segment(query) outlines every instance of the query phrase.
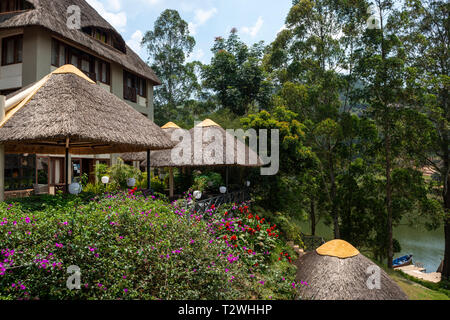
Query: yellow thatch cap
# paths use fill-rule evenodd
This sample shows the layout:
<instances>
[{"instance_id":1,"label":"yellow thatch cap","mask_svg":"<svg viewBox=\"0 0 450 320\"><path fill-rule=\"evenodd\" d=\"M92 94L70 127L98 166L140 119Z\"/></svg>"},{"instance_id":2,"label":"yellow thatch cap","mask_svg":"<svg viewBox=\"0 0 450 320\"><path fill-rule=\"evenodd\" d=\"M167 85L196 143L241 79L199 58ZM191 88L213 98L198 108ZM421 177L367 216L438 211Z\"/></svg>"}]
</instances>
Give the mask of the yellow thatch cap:
<instances>
[{"instance_id":1,"label":"yellow thatch cap","mask_svg":"<svg viewBox=\"0 0 450 320\"><path fill-rule=\"evenodd\" d=\"M209 119L207 119L205 120L196 126L199 127L211 127L215 126L216 127L220 127L220 125L219 125L213 121Z\"/></svg>"},{"instance_id":2,"label":"yellow thatch cap","mask_svg":"<svg viewBox=\"0 0 450 320\"><path fill-rule=\"evenodd\" d=\"M328 242L321 246L316 251L319 255L335 257L343 259L352 257L356 256L361 253L348 242L341 240L335 240Z\"/></svg>"},{"instance_id":3,"label":"yellow thatch cap","mask_svg":"<svg viewBox=\"0 0 450 320\"><path fill-rule=\"evenodd\" d=\"M34 96L47 82L53 74L66 74L71 73L76 75L84 79L93 84L96 83L91 79L83 72L76 67L70 64L67 64L57 69L41 79L40 81L36 82L33 86L28 89L29 93L25 95L19 102L8 109L5 113L5 118L0 123L0 128L3 127L6 122L16 113L30 101Z\"/></svg>"},{"instance_id":4,"label":"yellow thatch cap","mask_svg":"<svg viewBox=\"0 0 450 320\"><path fill-rule=\"evenodd\" d=\"M86 80L91 83L96 83L91 79L83 72L76 67L70 64L68 64L59 68L52 72L52 74L66 74L71 73L77 75L82 78Z\"/></svg>"},{"instance_id":5,"label":"yellow thatch cap","mask_svg":"<svg viewBox=\"0 0 450 320\"><path fill-rule=\"evenodd\" d=\"M172 122L169 122L162 127L160 128L165 129L169 129L173 128L178 129L182 129L179 126Z\"/></svg>"}]
</instances>

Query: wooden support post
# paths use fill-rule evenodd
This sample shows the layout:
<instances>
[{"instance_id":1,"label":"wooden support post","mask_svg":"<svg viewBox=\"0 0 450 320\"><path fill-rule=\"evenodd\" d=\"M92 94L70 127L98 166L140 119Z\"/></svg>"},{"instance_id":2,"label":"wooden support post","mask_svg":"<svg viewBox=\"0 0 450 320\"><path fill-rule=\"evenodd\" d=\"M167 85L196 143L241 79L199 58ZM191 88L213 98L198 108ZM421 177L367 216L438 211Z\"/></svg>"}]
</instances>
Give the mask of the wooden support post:
<instances>
[{"instance_id":1,"label":"wooden support post","mask_svg":"<svg viewBox=\"0 0 450 320\"><path fill-rule=\"evenodd\" d=\"M227 165L226 170L226 182L227 194L229 191L228 192L229 185L229 168Z\"/></svg>"},{"instance_id":2,"label":"wooden support post","mask_svg":"<svg viewBox=\"0 0 450 320\"><path fill-rule=\"evenodd\" d=\"M5 200L5 151L5 147L4 145L0 145L0 202L6 201ZM0 95L0 122L4 120L5 116L6 97L2 95Z\"/></svg>"},{"instance_id":3,"label":"wooden support post","mask_svg":"<svg viewBox=\"0 0 450 320\"><path fill-rule=\"evenodd\" d=\"M151 156L151 151L149 150L147 150L147 186L148 190L151 190L151 159L150 154Z\"/></svg>"},{"instance_id":4,"label":"wooden support post","mask_svg":"<svg viewBox=\"0 0 450 320\"><path fill-rule=\"evenodd\" d=\"M70 180L69 173L69 153L70 141L68 137L66 140L65 159L65 174L66 188L65 192L68 193L69 193L69 178Z\"/></svg>"},{"instance_id":5,"label":"wooden support post","mask_svg":"<svg viewBox=\"0 0 450 320\"><path fill-rule=\"evenodd\" d=\"M169 181L170 195L169 193L171 200L174 196L174 173L173 168L170 168L169 171L170 174Z\"/></svg>"}]
</instances>

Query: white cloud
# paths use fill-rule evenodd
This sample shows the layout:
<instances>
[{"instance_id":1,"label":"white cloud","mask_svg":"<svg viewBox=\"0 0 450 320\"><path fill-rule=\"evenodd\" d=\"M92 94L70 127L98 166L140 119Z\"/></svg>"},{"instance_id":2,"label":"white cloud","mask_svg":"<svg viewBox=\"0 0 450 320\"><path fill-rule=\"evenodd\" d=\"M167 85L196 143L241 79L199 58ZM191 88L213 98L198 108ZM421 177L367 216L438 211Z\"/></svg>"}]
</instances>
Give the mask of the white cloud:
<instances>
[{"instance_id":1,"label":"white cloud","mask_svg":"<svg viewBox=\"0 0 450 320\"><path fill-rule=\"evenodd\" d=\"M196 35L197 31L197 28L203 25L215 15L218 11L216 8L211 8L213 9L207 10L199 9L195 10L195 15L193 21L194 22L189 22L189 30L192 35Z\"/></svg>"},{"instance_id":2,"label":"white cloud","mask_svg":"<svg viewBox=\"0 0 450 320\"><path fill-rule=\"evenodd\" d=\"M137 30L137 32L136 30L128 41L126 41L126 42L129 47L139 55L142 57L144 56L144 50L141 46L141 44L143 37L143 33L141 30Z\"/></svg>"},{"instance_id":3,"label":"white cloud","mask_svg":"<svg viewBox=\"0 0 450 320\"><path fill-rule=\"evenodd\" d=\"M205 55L205 54L203 50L199 48L199 49L196 50L187 58L187 62L198 61L199 61L203 62L202 58L203 59Z\"/></svg>"},{"instance_id":4,"label":"white cloud","mask_svg":"<svg viewBox=\"0 0 450 320\"><path fill-rule=\"evenodd\" d=\"M109 10L105 8L102 2L98 0L87 0L88 3L105 19L115 28L120 31L124 31L127 24L127 14L123 11L119 11L121 7L121 3L120 0L108 0L108 6Z\"/></svg>"},{"instance_id":5,"label":"white cloud","mask_svg":"<svg viewBox=\"0 0 450 320\"><path fill-rule=\"evenodd\" d=\"M107 7L111 10L116 12L121 10L122 6L121 0L107 0Z\"/></svg>"},{"instance_id":6,"label":"white cloud","mask_svg":"<svg viewBox=\"0 0 450 320\"><path fill-rule=\"evenodd\" d=\"M254 26L250 27L245 27L247 26L242 27L242 32L251 36L251 37L255 37L258 34L262 27L264 23L264 21L262 17L260 16L256 22Z\"/></svg>"},{"instance_id":7,"label":"white cloud","mask_svg":"<svg viewBox=\"0 0 450 320\"><path fill-rule=\"evenodd\" d=\"M144 0L145 3L151 5L155 5L159 3L161 1L159 0Z\"/></svg>"}]
</instances>

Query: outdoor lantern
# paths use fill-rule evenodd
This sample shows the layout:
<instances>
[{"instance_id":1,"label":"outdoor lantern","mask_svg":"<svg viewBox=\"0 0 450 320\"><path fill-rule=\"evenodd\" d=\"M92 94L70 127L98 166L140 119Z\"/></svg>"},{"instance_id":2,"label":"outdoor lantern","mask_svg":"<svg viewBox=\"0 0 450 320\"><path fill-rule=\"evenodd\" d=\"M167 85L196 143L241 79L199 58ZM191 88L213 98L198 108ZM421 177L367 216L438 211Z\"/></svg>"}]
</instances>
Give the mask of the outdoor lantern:
<instances>
[{"instance_id":1,"label":"outdoor lantern","mask_svg":"<svg viewBox=\"0 0 450 320\"><path fill-rule=\"evenodd\" d=\"M200 191L194 191L193 195L196 200L200 200L202 196L202 192Z\"/></svg>"},{"instance_id":2,"label":"outdoor lantern","mask_svg":"<svg viewBox=\"0 0 450 320\"><path fill-rule=\"evenodd\" d=\"M110 179L108 176L103 176L101 180L103 184L108 184Z\"/></svg>"},{"instance_id":3,"label":"outdoor lantern","mask_svg":"<svg viewBox=\"0 0 450 320\"><path fill-rule=\"evenodd\" d=\"M246 186L249 187L251 186L251 182L250 181L246 181Z\"/></svg>"},{"instance_id":4,"label":"outdoor lantern","mask_svg":"<svg viewBox=\"0 0 450 320\"><path fill-rule=\"evenodd\" d=\"M225 186L221 186L223 187L220 187L220 191L223 195L224 194L227 192L227 188Z\"/></svg>"},{"instance_id":5,"label":"outdoor lantern","mask_svg":"<svg viewBox=\"0 0 450 320\"><path fill-rule=\"evenodd\" d=\"M136 184L136 179L134 178L129 178L128 180L127 178L127 183L128 187L133 188Z\"/></svg>"},{"instance_id":6,"label":"outdoor lantern","mask_svg":"<svg viewBox=\"0 0 450 320\"><path fill-rule=\"evenodd\" d=\"M82 189L82 186L78 183L73 183L69 185L69 193L73 195L77 195L81 193Z\"/></svg>"},{"instance_id":7,"label":"outdoor lantern","mask_svg":"<svg viewBox=\"0 0 450 320\"><path fill-rule=\"evenodd\" d=\"M159 176L161 181L163 181L165 177L165 174L164 173L160 173Z\"/></svg>"}]
</instances>

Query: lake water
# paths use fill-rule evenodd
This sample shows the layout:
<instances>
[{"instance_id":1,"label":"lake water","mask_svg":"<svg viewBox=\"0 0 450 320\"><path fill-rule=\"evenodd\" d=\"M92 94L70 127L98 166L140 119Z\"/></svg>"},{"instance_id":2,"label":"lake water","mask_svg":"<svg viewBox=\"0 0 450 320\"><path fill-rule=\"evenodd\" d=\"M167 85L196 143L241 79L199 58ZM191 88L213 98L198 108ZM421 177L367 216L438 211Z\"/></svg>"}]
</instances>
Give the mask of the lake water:
<instances>
[{"instance_id":1,"label":"lake water","mask_svg":"<svg viewBox=\"0 0 450 320\"><path fill-rule=\"evenodd\" d=\"M400 242L402 249L401 253L395 255L396 258L408 254L413 254L413 263L422 263L427 272L436 272L444 256L445 242L443 227L434 231L427 231L424 226L413 227L406 225L400 225L394 229L394 237ZM333 239L333 234L332 229L324 224L323 222L320 222L316 229L316 234L327 239ZM308 233L310 232L310 226L309 222L304 222L301 227Z\"/></svg>"}]
</instances>

